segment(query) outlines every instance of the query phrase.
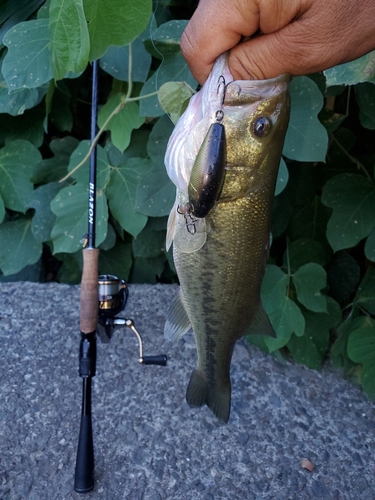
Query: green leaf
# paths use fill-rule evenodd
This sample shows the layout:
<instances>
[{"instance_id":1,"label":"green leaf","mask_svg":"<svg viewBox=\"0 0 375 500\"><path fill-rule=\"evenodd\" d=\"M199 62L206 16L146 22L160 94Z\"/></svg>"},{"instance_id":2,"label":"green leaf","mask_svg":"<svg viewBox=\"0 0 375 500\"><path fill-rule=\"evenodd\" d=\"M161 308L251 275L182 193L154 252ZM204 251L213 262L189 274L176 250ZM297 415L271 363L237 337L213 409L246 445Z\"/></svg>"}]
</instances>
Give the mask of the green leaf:
<instances>
[{"instance_id":1,"label":"green leaf","mask_svg":"<svg viewBox=\"0 0 375 500\"><path fill-rule=\"evenodd\" d=\"M293 335L287 345L293 356L296 361L305 365L310 368L317 369L321 368L324 359L329 349L330 334L330 330L338 325L341 320L341 307L332 299L327 297L327 310L328 314L324 313L316 313L303 309L303 313L305 320L305 334L300 337Z\"/></svg>"},{"instance_id":2,"label":"green leaf","mask_svg":"<svg viewBox=\"0 0 375 500\"><path fill-rule=\"evenodd\" d=\"M129 50L129 45L122 47L110 46L104 55L100 59L100 67L109 74L118 80L128 82ZM140 36L131 43L132 57L134 62L132 66L132 72L131 74L133 82L146 82L151 64L151 55L146 50Z\"/></svg>"},{"instance_id":3,"label":"green leaf","mask_svg":"<svg viewBox=\"0 0 375 500\"><path fill-rule=\"evenodd\" d=\"M170 118L175 125L184 111L186 107L186 101L189 100L193 93L192 89L184 82L167 82L161 86L158 92L158 96L160 104L164 110L170 117Z\"/></svg>"},{"instance_id":4,"label":"green leaf","mask_svg":"<svg viewBox=\"0 0 375 500\"><path fill-rule=\"evenodd\" d=\"M323 105L323 97L317 85L308 77L298 77L293 79L290 85L290 91L292 100L289 126L287 132L284 144L283 155L290 159L301 161L325 161L328 142L328 136L324 127L319 121L317 116Z\"/></svg>"},{"instance_id":5,"label":"green leaf","mask_svg":"<svg viewBox=\"0 0 375 500\"><path fill-rule=\"evenodd\" d=\"M163 253L165 249L165 241L166 235L165 231L148 231L144 230L136 237L138 238L133 239L133 253L135 257L140 257L149 258L156 257Z\"/></svg>"},{"instance_id":6,"label":"green leaf","mask_svg":"<svg viewBox=\"0 0 375 500\"><path fill-rule=\"evenodd\" d=\"M165 169L164 164L164 158L169 138L174 128L172 123L167 116L163 116L156 122L149 137L147 145L147 152L149 156L158 167L160 170Z\"/></svg>"},{"instance_id":7,"label":"green leaf","mask_svg":"<svg viewBox=\"0 0 375 500\"><path fill-rule=\"evenodd\" d=\"M164 56L161 64L157 70L144 85L140 95L145 96L159 91L163 84L170 82L186 82L190 87L194 88L196 87L196 83L185 60L180 52L174 52ZM144 99L142 99L140 103L140 116L161 116L165 113L159 104L159 101L157 95Z\"/></svg>"},{"instance_id":8,"label":"green leaf","mask_svg":"<svg viewBox=\"0 0 375 500\"><path fill-rule=\"evenodd\" d=\"M81 283L83 262L82 261L82 252L81 250L74 253L67 253L55 254L55 256L58 260L62 261L62 265L59 269L57 277L60 283L77 284Z\"/></svg>"},{"instance_id":9,"label":"green leaf","mask_svg":"<svg viewBox=\"0 0 375 500\"><path fill-rule=\"evenodd\" d=\"M267 313L269 314L279 308L285 299L286 294L286 290L289 284L289 276L283 272L280 268L274 265L267 265L261 288L261 299Z\"/></svg>"},{"instance_id":10,"label":"green leaf","mask_svg":"<svg viewBox=\"0 0 375 500\"><path fill-rule=\"evenodd\" d=\"M285 346L290 339L293 333L298 336L303 336L305 329L305 320L300 309L296 303L292 301L289 297L285 296L284 300L281 304L280 307L269 314L269 319L277 334L277 338L276 339L269 337L264 337L264 342L270 352Z\"/></svg>"},{"instance_id":11,"label":"green leaf","mask_svg":"<svg viewBox=\"0 0 375 500\"><path fill-rule=\"evenodd\" d=\"M358 174L341 174L334 177L327 182L323 189L322 198L322 203L334 209L327 227L327 238L334 251L355 246L361 240L369 235L375 225L375 188L374 184L370 179Z\"/></svg>"},{"instance_id":12,"label":"green leaf","mask_svg":"<svg viewBox=\"0 0 375 500\"><path fill-rule=\"evenodd\" d=\"M359 118L362 125L366 128L373 130L375 129L375 79L373 83L362 83L355 86L356 97L360 110Z\"/></svg>"},{"instance_id":13,"label":"green leaf","mask_svg":"<svg viewBox=\"0 0 375 500\"><path fill-rule=\"evenodd\" d=\"M0 42L3 43L3 38L6 33L15 25L24 20L29 18L38 8L45 0L29 0L25 2L21 0L8 0L2 2L0 21L1 26L0 33Z\"/></svg>"},{"instance_id":14,"label":"green leaf","mask_svg":"<svg viewBox=\"0 0 375 500\"><path fill-rule=\"evenodd\" d=\"M329 292L332 297L340 303L342 303L347 300L355 293L360 277L360 267L355 259L346 251L342 250L335 253L327 269L328 277Z\"/></svg>"},{"instance_id":15,"label":"green leaf","mask_svg":"<svg viewBox=\"0 0 375 500\"><path fill-rule=\"evenodd\" d=\"M143 178L137 188L135 203L135 209L143 214L154 217L158 217L168 215L174 203L176 194L175 186L172 183L164 170L162 171L152 171Z\"/></svg>"},{"instance_id":16,"label":"green leaf","mask_svg":"<svg viewBox=\"0 0 375 500\"><path fill-rule=\"evenodd\" d=\"M145 45L148 51L157 57L173 54L180 51L180 39L188 23L188 20L172 20L163 24L153 31L150 39L145 41Z\"/></svg>"},{"instance_id":17,"label":"green leaf","mask_svg":"<svg viewBox=\"0 0 375 500\"><path fill-rule=\"evenodd\" d=\"M26 109L34 108L42 99L47 91L46 85L38 89L22 89L9 93L7 87L0 86L0 113L7 113L13 116L22 115Z\"/></svg>"},{"instance_id":18,"label":"green leaf","mask_svg":"<svg viewBox=\"0 0 375 500\"><path fill-rule=\"evenodd\" d=\"M90 54L90 60L99 59L106 51L110 45L121 46L125 46L134 40L137 36L143 32L146 27L152 11L152 4L151 0L111 0L111 2L104 0L83 0L86 18L87 19L91 45Z\"/></svg>"},{"instance_id":19,"label":"green leaf","mask_svg":"<svg viewBox=\"0 0 375 500\"><path fill-rule=\"evenodd\" d=\"M42 145L44 139L43 120L43 111L38 108L26 112L21 116L14 117L9 115L6 120L2 120L0 124L0 135L3 141L7 143L19 139L31 142L34 146L39 147Z\"/></svg>"},{"instance_id":20,"label":"green leaf","mask_svg":"<svg viewBox=\"0 0 375 500\"><path fill-rule=\"evenodd\" d=\"M96 149L96 187L97 191L103 190L106 186L109 180L110 174L110 167L107 155L105 150L102 146L98 145ZM85 140L79 143L79 144L72 154L69 162L68 171L70 172L82 161L89 151L91 141ZM85 163L73 174L73 178L80 184L87 186L89 178L89 165L90 159L87 159Z\"/></svg>"},{"instance_id":21,"label":"green leaf","mask_svg":"<svg viewBox=\"0 0 375 500\"><path fill-rule=\"evenodd\" d=\"M280 194L285 188L288 182L289 177L289 173L285 162L283 158L281 158L278 173L275 190L274 196L276 196Z\"/></svg>"},{"instance_id":22,"label":"green leaf","mask_svg":"<svg viewBox=\"0 0 375 500\"><path fill-rule=\"evenodd\" d=\"M9 275L17 273L23 269L27 265L33 264L37 262L41 256L42 252L42 244L35 239L31 230L31 219L27 217L20 217L19 219L5 223L0 226L0 240L2 243L0 246L0 267L4 275Z\"/></svg>"},{"instance_id":23,"label":"green leaf","mask_svg":"<svg viewBox=\"0 0 375 500\"><path fill-rule=\"evenodd\" d=\"M52 212L57 216L56 221L51 234L55 253L65 252L70 253L76 252L80 248L82 248L82 242L83 235L87 233L88 225L88 186L78 183L76 185L63 188L52 201L51 206ZM99 190L96 195L96 246L99 246L105 239L107 231L108 210L106 198L103 191Z\"/></svg>"},{"instance_id":24,"label":"green leaf","mask_svg":"<svg viewBox=\"0 0 375 500\"><path fill-rule=\"evenodd\" d=\"M3 75L10 91L26 88L31 89L41 86L52 78L51 57L49 49L48 19L41 19L23 22L17 25L13 28L4 36L3 43L8 47L8 51L4 59L2 70Z\"/></svg>"},{"instance_id":25,"label":"green leaf","mask_svg":"<svg viewBox=\"0 0 375 500\"><path fill-rule=\"evenodd\" d=\"M99 274L112 274L121 278L122 279L128 280L129 275L132 264L131 248L131 244L126 244L119 242L111 249L107 251L101 251L99 258Z\"/></svg>"},{"instance_id":26,"label":"green leaf","mask_svg":"<svg viewBox=\"0 0 375 500\"><path fill-rule=\"evenodd\" d=\"M317 241L310 238L300 238L288 244L288 247L283 256L283 266L288 267L288 256L289 260L290 271L293 273L302 266L309 263L314 262L323 266L327 261L327 253L324 247Z\"/></svg>"},{"instance_id":27,"label":"green leaf","mask_svg":"<svg viewBox=\"0 0 375 500\"><path fill-rule=\"evenodd\" d=\"M375 262L375 227L367 239L365 246L365 254L367 258L368 259L373 262Z\"/></svg>"},{"instance_id":28,"label":"green leaf","mask_svg":"<svg viewBox=\"0 0 375 500\"><path fill-rule=\"evenodd\" d=\"M50 45L53 75L55 80L61 80L70 71L79 73L85 69L88 62L90 47L90 42L88 30L83 8L83 0L51 0L50 7L50 17L49 21Z\"/></svg>"},{"instance_id":29,"label":"green leaf","mask_svg":"<svg viewBox=\"0 0 375 500\"><path fill-rule=\"evenodd\" d=\"M145 145L149 141L150 130L140 130L134 130L132 133L131 142L128 148L122 153L110 142L107 143L105 148L111 165L114 166L118 166L125 161L130 158L143 158L143 159L148 157Z\"/></svg>"},{"instance_id":30,"label":"green leaf","mask_svg":"<svg viewBox=\"0 0 375 500\"><path fill-rule=\"evenodd\" d=\"M331 210L323 205L319 196L314 196L313 200L308 200L308 204L304 205L295 206L293 213L288 226L287 234L294 240L300 238L310 238L318 241L323 244L327 242L326 237L326 232L327 222L331 213Z\"/></svg>"},{"instance_id":31,"label":"green leaf","mask_svg":"<svg viewBox=\"0 0 375 500\"><path fill-rule=\"evenodd\" d=\"M354 85L361 82L375 82L375 51L373 51L358 59L348 63L339 65L325 71L324 72L326 77L327 87L335 85Z\"/></svg>"},{"instance_id":32,"label":"green leaf","mask_svg":"<svg viewBox=\"0 0 375 500\"><path fill-rule=\"evenodd\" d=\"M356 294L355 303L367 310L371 314L375 314L375 266L370 265L367 270L365 276L359 286Z\"/></svg>"},{"instance_id":33,"label":"green leaf","mask_svg":"<svg viewBox=\"0 0 375 500\"><path fill-rule=\"evenodd\" d=\"M348 339L352 331L365 325L367 321L367 318L363 316L352 318L354 317L349 316L337 329L338 337L332 347L331 352L331 357L333 364L337 367L344 368L344 373L348 375L353 372L354 364L352 360L348 356L347 349Z\"/></svg>"},{"instance_id":34,"label":"green leaf","mask_svg":"<svg viewBox=\"0 0 375 500\"><path fill-rule=\"evenodd\" d=\"M36 167L31 180L36 184L52 182L60 180L67 174L67 170L72 153L77 148L79 143L78 140L72 137L67 136L61 139L53 139L49 145L54 157L42 160Z\"/></svg>"},{"instance_id":35,"label":"green leaf","mask_svg":"<svg viewBox=\"0 0 375 500\"><path fill-rule=\"evenodd\" d=\"M5 207L4 202L0 194L0 224L3 220L5 215Z\"/></svg>"},{"instance_id":36,"label":"green leaf","mask_svg":"<svg viewBox=\"0 0 375 500\"><path fill-rule=\"evenodd\" d=\"M353 331L350 335L348 342L348 355L353 361L362 364L362 369L361 382L364 390L371 398L375 398L375 321L370 318L368 318L366 325Z\"/></svg>"},{"instance_id":37,"label":"green leaf","mask_svg":"<svg viewBox=\"0 0 375 500\"><path fill-rule=\"evenodd\" d=\"M134 263L130 279L131 283L148 283L155 284L157 281L156 277L160 277L164 269L166 260L165 254L159 256L151 258L138 257L134 259Z\"/></svg>"},{"instance_id":38,"label":"green leaf","mask_svg":"<svg viewBox=\"0 0 375 500\"><path fill-rule=\"evenodd\" d=\"M32 220L32 232L36 240L41 243L51 240L51 233L56 217L52 212L50 208L51 201L61 189L61 184L55 182L53 183L49 183L41 186L34 191L28 205L36 210L36 212Z\"/></svg>"},{"instance_id":39,"label":"green leaf","mask_svg":"<svg viewBox=\"0 0 375 500\"><path fill-rule=\"evenodd\" d=\"M138 129L145 121L144 117L139 117L139 105L135 102L128 102L125 106L120 109L110 120L107 124L104 130L110 130L112 142L122 153L127 148L130 142L131 134L134 129ZM101 109L98 116L98 125L101 128L112 113L124 102L125 95L121 93L117 93L112 97L109 100Z\"/></svg>"},{"instance_id":40,"label":"green leaf","mask_svg":"<svg viewBox=\"0 0 375 500\"><path fill-rule=\"evenodd\" d=\"M326 272L323 267L315 263L308 263L299 268L293 275L292 279L296 289L298 301L302 304L309 310L316 312L327 312L327 298L321 294L321 289L325 288L327 284L327 277Z\"/></svg>"},{"instance_id":41,"label":"green leaf","mask_svg":"<svg viewBox=\"0 0 375 500\"><path fill-rule=\"evenodd\" d=\"M73 127L73 115L70 107L72 99L70 93L68 86L63 82L59 82L58 87L56 84L54 94L52 98L51 107L49 115L49 120L59 131L63 132L67 131L70 132Z\"/></svg>"},{"instance_id":42,"label":"green leaf","mask_svg":"<svg viewBox=\"0 0 375 500\"><path fill-rule=\"evenodd\" d=\"M107 194L109 202L109 206L112 214L126 231L135 237L140 233L145 226L147 221L147 216L136 211L135 204L136 187L140 181L152 168L152 161L140 158L132 158L117 167L112 169L110 180L107 187Z\"/></svg>"},{"instance_id":43,"label":"green leaf","mask_svg":"<svg viewBox=\"0 0 375 500\"><path fill-rule=\"evenodd\" d=\"M25 213L28 207L28 199L33 190L33 185L30 180L34 169L41 159L41 155L35 146L28 142L20 140L16 140L11 142L0 150L0 192L6 207L12 210Z\"/></svg>"}]
</instances>

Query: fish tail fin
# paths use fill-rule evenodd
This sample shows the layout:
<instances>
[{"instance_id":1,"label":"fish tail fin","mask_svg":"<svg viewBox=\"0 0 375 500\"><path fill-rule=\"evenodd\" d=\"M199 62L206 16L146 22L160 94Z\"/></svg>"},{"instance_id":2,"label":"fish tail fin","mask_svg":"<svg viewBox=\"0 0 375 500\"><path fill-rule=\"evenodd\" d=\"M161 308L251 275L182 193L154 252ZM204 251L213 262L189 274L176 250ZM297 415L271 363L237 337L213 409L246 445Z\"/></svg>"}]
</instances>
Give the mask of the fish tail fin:
<instances>
[{"instance_id":1,"label":"fish tail fin","mask_svg":"<svg viewBox=\"0 0 375 500\"><path fill-rule=\"evenodd\" d=\"M186 396L186 400L189 405L195 407L202 407L205 403L222 422L227 423L229 419L231 402L231 387L229 379L227 384L213 385L208 382L203 372L195 369L192 374L187 389Z\"/></svg>"}]
</instances>

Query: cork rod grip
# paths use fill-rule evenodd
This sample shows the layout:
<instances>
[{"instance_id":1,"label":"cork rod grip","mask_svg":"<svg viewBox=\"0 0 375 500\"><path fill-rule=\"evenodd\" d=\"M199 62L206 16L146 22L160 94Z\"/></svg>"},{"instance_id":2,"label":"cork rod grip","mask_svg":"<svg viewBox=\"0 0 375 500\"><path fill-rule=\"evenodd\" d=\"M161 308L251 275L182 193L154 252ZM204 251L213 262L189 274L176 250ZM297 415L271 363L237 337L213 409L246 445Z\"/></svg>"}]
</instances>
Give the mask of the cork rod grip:
<instances>
[{"instance_id":1,"label":"cork rod grip","mask_svg":"<svg viewBox=\"0 0 375 500\"><path fill-rule=\"evenodd\" d=\"M97 326L99 302L98 301L98 271L99 249L89 248L83 250L83 268L81 285L80 306L80 329L82 333L91 333L95 331Z\"/></svg>"}]
</instances>

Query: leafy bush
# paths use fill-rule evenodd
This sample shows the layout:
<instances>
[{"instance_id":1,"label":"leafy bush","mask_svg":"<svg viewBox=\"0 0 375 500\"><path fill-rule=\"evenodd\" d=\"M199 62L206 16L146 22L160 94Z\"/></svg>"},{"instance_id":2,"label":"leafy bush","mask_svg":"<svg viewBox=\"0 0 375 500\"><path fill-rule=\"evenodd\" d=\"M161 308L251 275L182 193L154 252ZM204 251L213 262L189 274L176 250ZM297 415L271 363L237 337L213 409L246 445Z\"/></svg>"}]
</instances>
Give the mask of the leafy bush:
<instances>
[{"instance_id":1,"label":"leafy bush","mask_svg":"<svg viewBox=\"0 0 375 500\"><path fill-rule=\"evenodd\" d=\"M9 0L0 10L1 65L0 110L2 117L0 128L0 280L47 280L54 276L53 265L57 269L59 282L78 283L81 275L81 239L87 228L87 168L91 86L90 60L100 59L97 209L98 213L97 242L101 247L100 272L112 273L135 282L177 282L171 255L165 251L166 219L174 200L175 190L165 173L163 157L173 125L197 86L179 50L179 40L187 21L178 19L179 14L188 19L192 12L190 2L160 3L153 15L151 0L139 0L136 5L125 0L101 0L31 1ZM358 377L367 393L375 398L375 186L374 182L375 146L375 52L360 59L309 77L296 78L291 82L292 111L277 183L272 224L273 245L262 288L262 300L278 335L277 340L253 337L249 340L282 359L287 351L299 362L318 369L327 355L348 374Z\"/></svg>"}]
</instances>

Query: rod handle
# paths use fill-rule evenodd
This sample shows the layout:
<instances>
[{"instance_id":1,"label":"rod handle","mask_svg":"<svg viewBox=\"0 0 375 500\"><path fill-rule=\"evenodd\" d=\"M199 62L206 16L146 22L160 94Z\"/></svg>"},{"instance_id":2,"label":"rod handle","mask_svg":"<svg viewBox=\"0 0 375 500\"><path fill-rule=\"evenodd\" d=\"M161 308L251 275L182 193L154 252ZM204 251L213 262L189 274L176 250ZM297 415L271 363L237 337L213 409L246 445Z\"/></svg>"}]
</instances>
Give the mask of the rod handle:
<instances>
[{"instance_id":1,"label":"rod handle","mask_svg":"<svg viewBox=\"0 0 375 500\"><path fill-rule=\"evenodd\" d=\"M165 355L157 355L153 356L144 356L140 358L140 362L145 365L155 365L166 366L167 362L167 356Z\"/></svg>"},{"instance_id":2,"label":"rod handle","mask_svg":"<svg viewBox=\"0 0 375 500\"><path fill-rule=\"evenodd\" d=\"M80 329L82 333L90 333L96 330L98 318L99 299L98 290L98 271L99 249L91 248L87 248L83 250L83 266L81 286L80 305Z\"/></svg>"},{"instance_id":3,"label":"rod handle","mask_svg":"<svg viewBox=\"0 0 375 500\"><path fill-rule=\"evenodd\" d=\"M94 457L91 415L82 415L78 445L74 484L74 490L78 493L85 493L91 491L94 486Z\"/></svg>"}]
</instances>

